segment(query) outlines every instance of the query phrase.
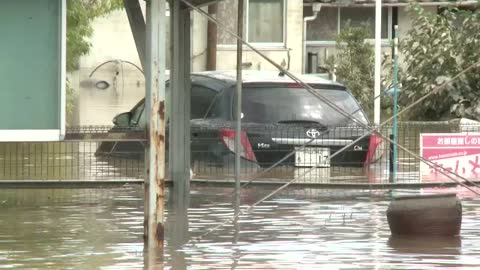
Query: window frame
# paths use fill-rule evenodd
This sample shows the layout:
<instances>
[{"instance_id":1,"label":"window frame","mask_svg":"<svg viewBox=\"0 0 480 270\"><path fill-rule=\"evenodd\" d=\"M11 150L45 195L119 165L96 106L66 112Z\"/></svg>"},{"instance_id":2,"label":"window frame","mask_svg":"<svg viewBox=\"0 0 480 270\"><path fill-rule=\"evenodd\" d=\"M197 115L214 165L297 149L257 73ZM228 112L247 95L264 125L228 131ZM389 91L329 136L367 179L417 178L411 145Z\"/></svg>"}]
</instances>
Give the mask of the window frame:
<instances>
[{"instance_id":1,"label":"window frame","mask_svg":"<svg viewBox=\"0 0 480 270\"><path fill-rule=\"evenodd\" d=\"M250 0L244 1L244 39L249 43L254 46L266 48L285 48L286 43L287 29L287 12L288 0L278 0L283 2L282 26L282 42L250 42L249 37L249 8ZM231 49L236 48L237 44L217 44L219 49Z\"/></svg>"},{"instance_id":2,"label":"window frame","mask_svg":"<svg viewBox=\"0 0 480 270\"><path fill-rule=\"evenodd\" d=\"M393 11L394 7L390 6L387 6L387 19L387 38L382 38L381 41L381 45L385 47L389 47L391 44L392 39L393 41ZM306 40L305 42L307 46L308 45L333 46L337 44L335 40ZM340 34L341 30L341 11L342 7L338 6L337 7L337 21L337 35ZM373 44L375 41L375 39L365 39L365 43L366 42ZM321 10L319 14L321 17Z\"/></svg>"}]
</instances>

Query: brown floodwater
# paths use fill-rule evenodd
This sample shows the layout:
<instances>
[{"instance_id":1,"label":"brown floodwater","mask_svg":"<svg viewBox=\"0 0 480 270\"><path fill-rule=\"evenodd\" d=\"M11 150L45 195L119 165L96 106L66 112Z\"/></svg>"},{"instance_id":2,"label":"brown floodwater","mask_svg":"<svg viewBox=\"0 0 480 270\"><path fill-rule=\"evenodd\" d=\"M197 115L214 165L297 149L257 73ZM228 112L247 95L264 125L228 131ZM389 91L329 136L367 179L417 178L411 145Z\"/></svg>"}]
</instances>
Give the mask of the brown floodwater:
<instances>
[{"instance_id":1,"label":"brown floodwater","mask_svg":"<svg viewBox=\"0 0 480 270\"><path fill-rule=\"evenodd\" d=\"M208 186L192 186L188 216L188 223L177 218L174 222L171 214L172 204L167 204L167 230L164 263L165 269L187 268L192 269L470 269L480 267L480 222L479 199L468 195L462 199L463 209L463 222L460 236L451 238L397 238L391 237L386 218L390 195L387 191L324 190L320 189L290 188L275 196L216 231L204 235L209 229L231 218L235 211L231 201L233 189ZM0 269L142 269L144 264L143 241L143 187L138 184L124 187L105 189L62 189L0 190ZM268 194L273 188L250 186L242 191L242 209ZM179 233L186 237L178 245ZM192 241L190 238L205 235L200 240Z\"/></svg>"}]
</instances>

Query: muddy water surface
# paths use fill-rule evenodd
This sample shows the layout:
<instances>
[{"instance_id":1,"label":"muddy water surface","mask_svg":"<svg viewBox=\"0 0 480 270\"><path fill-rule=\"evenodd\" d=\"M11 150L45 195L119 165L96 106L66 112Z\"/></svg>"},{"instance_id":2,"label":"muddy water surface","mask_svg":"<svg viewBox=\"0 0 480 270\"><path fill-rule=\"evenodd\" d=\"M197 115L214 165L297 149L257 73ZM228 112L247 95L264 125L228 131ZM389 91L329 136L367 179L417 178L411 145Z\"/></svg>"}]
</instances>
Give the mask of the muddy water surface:
<instances>
[{"instance_id":1,"label":"muddy water surface","mask_svg":"<svg viewBox=\"0 0 480 270\"><path fill-rule=\"evenodd\" d=\"M388 193L309 189L289 189L259 206L249 213L196 241L190 241L175 252L172 244L177 227L167 222L167 236L165 256L165 269L172 269L173 265L197 269L446 269L474 269L480 266L479 199L463 199L463 222L461 237L432 239L391 238L385 213L389 203ZM105 189L49 190L45 189L27 190L0 190L0 268L11 269L143 269L143 262L143 189L140 185L119 188ZM189 209L189 236L199 236L232 216L234 212L231 202L232 188L192 187L191 205ZM267 188L251 187L242 191L242 201L244 205L253 203L272 190ZM167 212L167 219L172 217Z\"/></svg>"}]
</instances>

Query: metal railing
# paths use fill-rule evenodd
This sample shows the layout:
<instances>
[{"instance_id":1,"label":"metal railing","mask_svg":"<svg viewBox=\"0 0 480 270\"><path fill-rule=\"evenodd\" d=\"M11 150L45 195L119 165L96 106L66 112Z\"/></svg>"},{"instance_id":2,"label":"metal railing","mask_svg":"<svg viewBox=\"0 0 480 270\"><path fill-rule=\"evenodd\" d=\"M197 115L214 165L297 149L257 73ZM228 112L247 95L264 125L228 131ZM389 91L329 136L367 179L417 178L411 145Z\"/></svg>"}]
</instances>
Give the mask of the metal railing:
<instances>
[{"instance_id":1,"label":"metal railing","mask_svg":"<svg viewBox=\"0 0 480 270\"><path fill-rule=\"evenodd\" d=\"M142 179L144 174L143 150L132 152L127 156L122 157L108 156L98 156L98 149L103 146L127 143L142 145L145 141L145 134L143 130L126 128L122 129L115 129L115 132L111 132L111 127L99 126L68 128L65 141L59 142L8 142L0 143L0 180L94 180L117 179Z\"/></svg>"},{"instance_id":2,"label":"metal railing","mask_svg":"<svg viewBox=\"0 0 480 270\"><path fill-rule=\"evenodd\" d=\"M424 182L425 175L421 175L420 168L421 162L402 149L398 148L396 177L392 178L391 150L394 148L389 143L368 138L339 155L328 164L316 168L304 175L326 150L330 155L363 132L363 128L347 127L330 127L326 130L321 130L313 141L306 134L307 128L281 129L274 125L244 129L247 139L241 142L245 153L253 152L253 155L244 154L241 165L241 180L262 183L281 183L300 176L298 184L331 184L335 185L358 184L412 184ZM74 127L68 129L65 141L61 142L9 143L0 143L0 180L116 180L135 179L140 180L144 178L144 156L145 132L139 129L102 127ZM233 138L226 137L224 130L230 130L228 126L210 126L206 128L192 127L192 178L198 181L225 182L234 181L234 155L229 146L233 147ZM462 125L455 121L445 122L403 122L398 125L398 144L405 146L408 150L420 155L420 133L445 133L480 132L480 125ZM386 126L379 131L384 135L391 135L391 126ZM269 168L290 153L290 155L273 168ZM477 180L474 174L470 174L468 180ZM309 166L309 158L314 159ZM303 159L303 163L298 160L299 156ZM249 161L253 156L256 160ZM441 181L449 182L448 178Z\"/></svg>"}]
</instances>

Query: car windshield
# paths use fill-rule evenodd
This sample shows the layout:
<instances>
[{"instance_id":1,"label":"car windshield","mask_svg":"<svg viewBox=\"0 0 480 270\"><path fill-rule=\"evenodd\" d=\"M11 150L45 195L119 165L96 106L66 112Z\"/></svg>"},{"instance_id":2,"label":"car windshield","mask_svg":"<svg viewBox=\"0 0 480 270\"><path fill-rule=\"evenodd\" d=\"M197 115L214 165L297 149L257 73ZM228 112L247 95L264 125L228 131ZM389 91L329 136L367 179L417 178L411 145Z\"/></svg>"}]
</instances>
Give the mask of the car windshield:
<instances>
[{"instance_id":1,"label":"car windshield","mask_svg":"<svg viewBox=\"0 0 480 270\"><path fill-rule=\"evenodd\" d=\"M267 123L271 123L305 121L317 122L324 125L331 126L336 126L349 125L355 123L320 100L304 89L300 88L278 87L257 87L251 86L243 88L242 109L243 116L242 121L248 122ZM347 91L335 90L318 90L321 95L334 103L343 110L349 114L353 113L353 117L366 125L368 122L363 112L354 98Z\"/></svg>"}]
</instances>

